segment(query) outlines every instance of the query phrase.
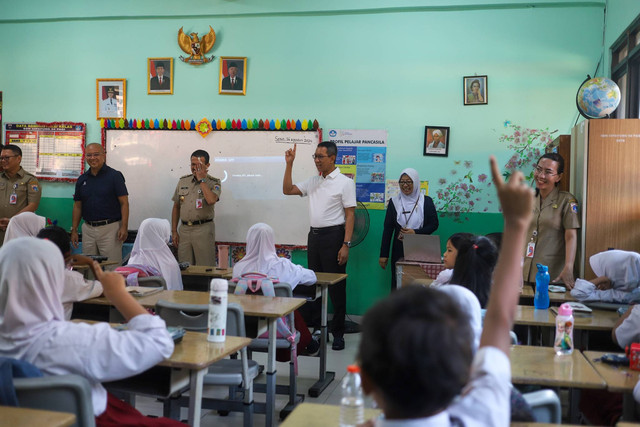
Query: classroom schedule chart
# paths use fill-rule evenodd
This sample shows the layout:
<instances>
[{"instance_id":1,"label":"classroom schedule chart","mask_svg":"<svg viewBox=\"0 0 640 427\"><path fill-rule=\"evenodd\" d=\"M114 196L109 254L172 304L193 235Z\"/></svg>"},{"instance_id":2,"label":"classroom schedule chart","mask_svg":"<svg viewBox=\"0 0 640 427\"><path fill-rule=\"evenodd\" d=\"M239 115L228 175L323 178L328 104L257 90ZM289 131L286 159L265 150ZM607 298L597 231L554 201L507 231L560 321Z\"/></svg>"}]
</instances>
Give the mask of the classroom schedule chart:
<instances>
[{"instance_id":1,"label":"classroom schedule chart","mask_svg":"<svg viewBox=\"0 0 640 427\"><path fill-rule=\"evenodd\" d=\"M40 179L51 180L75 180L84 172L83 151L86 130L85 123L7 123L5 127L5 143L14 144L20 147L22 151L22 167Z\"/></svg>"}]
</instances>

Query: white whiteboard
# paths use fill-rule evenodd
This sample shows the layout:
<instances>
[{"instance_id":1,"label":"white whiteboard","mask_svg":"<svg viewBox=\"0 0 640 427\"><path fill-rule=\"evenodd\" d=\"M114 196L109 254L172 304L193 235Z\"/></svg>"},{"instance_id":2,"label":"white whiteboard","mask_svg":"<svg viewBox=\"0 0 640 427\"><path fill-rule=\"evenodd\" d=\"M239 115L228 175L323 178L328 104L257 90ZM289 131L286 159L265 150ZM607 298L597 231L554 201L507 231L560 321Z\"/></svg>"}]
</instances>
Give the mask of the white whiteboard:
<instances>
[{"instance_id":1,"label":"white whiteboard","mask_svg":"<svg viewBox=\"0 0 640 427\"><path fill-rule=\"evenodd\" d=\"M295 196L282 195L282 181L285 167L284 152L297 142L297 153L293 169L293 184L318 173L312 158L319 140L318 131L214 131L204 139L195 131L141 130L127 130L109 129L106 133L107 164L123 173L129 193L130 208L129 229L137 229L144 218L153 217L171 219L172 197L179 178L190 173L190 155L197 149L205 149L211 156L209 174L222 180L222 191L220 199L215 206L216 241L221 242L245 242L248 228L258 222L265 222L273 227L277 244L306 245L309 226L308 199Z\"/></svg>"}]
</instances>

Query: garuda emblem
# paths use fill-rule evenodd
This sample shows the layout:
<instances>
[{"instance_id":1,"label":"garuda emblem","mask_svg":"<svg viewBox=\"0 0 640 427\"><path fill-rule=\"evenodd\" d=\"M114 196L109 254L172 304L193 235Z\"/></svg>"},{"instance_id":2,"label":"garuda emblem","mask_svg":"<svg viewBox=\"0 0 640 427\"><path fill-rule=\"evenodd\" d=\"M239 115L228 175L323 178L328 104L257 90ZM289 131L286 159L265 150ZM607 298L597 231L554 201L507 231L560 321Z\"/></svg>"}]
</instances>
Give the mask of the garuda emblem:
<instances>
[{"instance_id":1,"label":"garuda emblem","mask_svg":"<svg viewBox=\"0 0 640 427\"><path fill-rule=\"evenodd\" d=\"M183 27L181 27L178 33L178 43L181 49L190 56L186 58L182 56L179 57L182 61L194 65L200 65L212 61L215 56L206 57L206 55L212 48L215 42L216 36L212 27L210 25L210 32L200 39L197 33L192 33L188 36L183 31Z\"/></svg>"}]
</instances>

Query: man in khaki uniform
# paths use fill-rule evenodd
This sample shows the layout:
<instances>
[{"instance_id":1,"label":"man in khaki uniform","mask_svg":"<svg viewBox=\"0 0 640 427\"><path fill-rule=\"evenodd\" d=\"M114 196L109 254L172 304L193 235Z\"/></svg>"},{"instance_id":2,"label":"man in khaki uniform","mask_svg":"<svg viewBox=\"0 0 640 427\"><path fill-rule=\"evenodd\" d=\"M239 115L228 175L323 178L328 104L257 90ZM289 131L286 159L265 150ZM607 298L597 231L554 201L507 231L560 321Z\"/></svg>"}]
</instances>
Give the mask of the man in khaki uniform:
<instances>
[{"instance_id":1,"label":"man in khaki uniform","mask_svg":"<svg viewBox=\"0 0 640 427\"><path fill-rule=\"evenodd\" d=\"M209 154L203 150L196 150L191 156L191 168L192 174L181 177L177 185L172 199L174 203L172 213L172 237L173 245L178 247L178 257L180 262L188 262L193 265L216 265L215 256L215 240L214 205L219 199L221 191L221 181L207 174L210 163ZM178 232L178 222L182 223Z\"/></svg>"},{"instance_id":2,"label":"man in khaki uniform","mask_svg":"<svg viewBox=\"0 0 640 427\"><path fill-rule=\"evenodd\" d=\"M542 199L539 193L535 199L533 218L528 230L523 269L524 281L534 283L537 270L536 263L548 265L550 278L553 282L562 280L560 276L566 263L566 230L570 230L573 234L580 226L580 220L577 199L570 193L561 191L555 186L548 196ZM564 283L571 288L574 283ZM573 241L568 244L576 245Z\"/></svg>"},{"instance_id":3,"label":"man in khaki uniform","mask_svg":"<svg viewBox=\"0 0 640 427\"><path fill-rule=\"evenodd\" d=\"M41 196L41 188L35 176L24 170L21 166L22 152L20 147L11 144L2 147L0 154L0 165L3 170L0 174L0 246L2 245L7 226L11 217L23 212L35 212L39 204Z\"/></svg>"}]
</instances>

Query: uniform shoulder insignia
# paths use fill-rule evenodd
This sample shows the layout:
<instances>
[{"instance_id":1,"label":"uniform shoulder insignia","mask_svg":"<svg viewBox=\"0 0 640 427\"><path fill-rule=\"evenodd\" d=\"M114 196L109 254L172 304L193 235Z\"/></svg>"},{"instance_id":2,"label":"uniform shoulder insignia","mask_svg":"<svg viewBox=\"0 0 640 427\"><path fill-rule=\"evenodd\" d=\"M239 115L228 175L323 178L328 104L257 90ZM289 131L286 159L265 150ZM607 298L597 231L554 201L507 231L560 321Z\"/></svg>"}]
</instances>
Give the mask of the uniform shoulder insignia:
<instances>
[{"instance_id":1,"label":"uniform shoulder insignia","mask_svg":"<svg viewBox=\"0 0 640 427\"><path fill-rule=\"evenodd\" d=\"M181 176L180 179L183 179L191 176L194 174L186 174L188 175Z\"/></svg>"},{"instance_id":2,"label":"uniform shoulder insignia","mask_svg":"<svg viewBox=\"0 0 640 427\"><path fill-rule=\"evenodd\" d=\"M217 178L210 175L207 175L207 178L215 182L216 182L220 183L220 179Z\"/></svg>"}]
</instances>

